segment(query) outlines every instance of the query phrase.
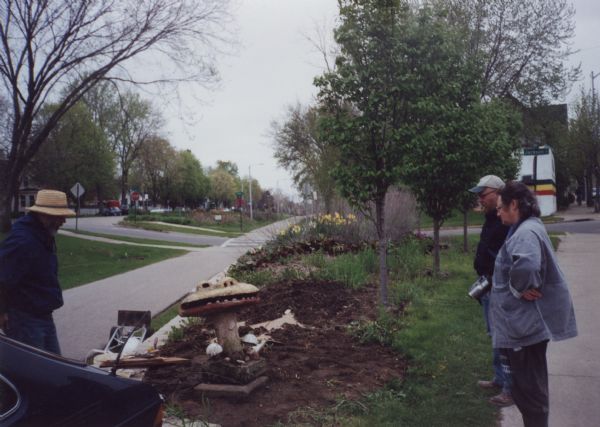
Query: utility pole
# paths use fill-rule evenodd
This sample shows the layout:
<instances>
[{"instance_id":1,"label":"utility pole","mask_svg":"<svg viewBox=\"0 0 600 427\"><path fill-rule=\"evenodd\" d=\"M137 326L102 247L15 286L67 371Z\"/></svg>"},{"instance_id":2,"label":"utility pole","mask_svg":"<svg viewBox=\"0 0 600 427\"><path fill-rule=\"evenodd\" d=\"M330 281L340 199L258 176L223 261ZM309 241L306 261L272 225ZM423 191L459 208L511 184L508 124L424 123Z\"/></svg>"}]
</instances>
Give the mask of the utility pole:
<instances>
[{"instance_id":1,"label":"utility pole","mask_svg":"<svg viewBox=\"0 0 600 427\"><path fill-rule=\"evenodd\" d=\"M251 164L249 164L249 194L250 214L250 218L252 221L253 217L253 208L252 189L252 181L251 168ZM263 163L259 163L255 165L258 166L263 165Z\"/></svg>"},{"instance_id":2,"label":"utility pole","mask_svg":"<svg viewBox=\"0 0 600 427\"><path fill-rule=\"evenodd\" d=\"M598 137L598 108L597 110L595 91L594 82L595 78L599 76L600 72L596 73L592 71L590 73L592 89L592 116L593 118L592 123L593 127L592 132L595 147L596 146L600 145L597 141ZM594 168L593 170L595 186L595 194L593 194L594 206L594 212L600 212L600 172L598 168L598 161L597 156L594 160Z\"/></svg>"},{"instance_id":3,"label":"utility pole","mask_svg":"<svg viewBox=\"0 0 600 427\"><path fill-rule=\"evenodd\" d=\"M249 193L250 213L250 219L253 220L253 210L252 189L252 181L251 170L251 166L249 163Z\"/></svg>"}]
</instances>

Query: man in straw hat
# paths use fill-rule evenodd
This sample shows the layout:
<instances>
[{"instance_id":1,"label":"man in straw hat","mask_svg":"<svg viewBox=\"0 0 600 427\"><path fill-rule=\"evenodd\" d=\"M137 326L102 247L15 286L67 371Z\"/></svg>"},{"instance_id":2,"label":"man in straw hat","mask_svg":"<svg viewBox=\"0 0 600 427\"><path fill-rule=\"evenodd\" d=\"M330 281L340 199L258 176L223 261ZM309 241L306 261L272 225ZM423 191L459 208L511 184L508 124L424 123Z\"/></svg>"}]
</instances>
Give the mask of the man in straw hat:
<instances>
[{"instance_id":1,"label":"man in straw hat","mask_svg":"<svg viewBox=\"0 0 600 427\"><path fill-rule=\"evenodd\" d=\"M66 194L60 191L48 190L41 190L37 193L35 205L27 209L30 212L15 222L9 234L0 246L0 327L9 337L41 349L60 354L60 349L52 316L52 312L63 305L62 293L58 279L58 268L55 239L58 230L64 223L66 217L75 216L75 212L68 208Z\"/></svg>"}]
</instances>

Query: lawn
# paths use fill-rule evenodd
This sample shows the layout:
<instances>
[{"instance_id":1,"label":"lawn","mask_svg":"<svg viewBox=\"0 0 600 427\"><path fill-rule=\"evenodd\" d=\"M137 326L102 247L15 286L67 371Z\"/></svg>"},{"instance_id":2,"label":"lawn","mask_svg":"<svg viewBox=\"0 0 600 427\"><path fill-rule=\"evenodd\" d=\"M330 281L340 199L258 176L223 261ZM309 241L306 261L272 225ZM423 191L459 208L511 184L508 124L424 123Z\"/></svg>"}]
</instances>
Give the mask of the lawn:
<instances>
[{"instance_id":1,"label":"lawn","mask_svg":"<svg viewBox=\"0 0 600 427\"><path fill-rule=\"evenodd\" d=\"M170 249L125 245L118 245L81 239L74 237L58 235L57 242L59 265L59 277L61 286L64 290L122 273L177 256L183 255L187 251Z\"/></svg>"},{"instance_id":2,"label":"lawn","mask_svg":"<svg viewBox=\"0 0 600 427\"><path fill-rule=\"evenodd\" d=\"M464 221L464 217L462 213L455 210L450 217L446 219L442 225L442 228L448 228L463 227ZM480 211L471 210L467 214L467 222L468 226L481 226L484 221L484 214ZM420 215L420 227L424 229L429 229L433 228L433 223L431 218L422 212ZM544 223L554 223L563 221L562 217L554 215L541 218Z\"/></svg>"},{"instance_id":3,"label":"lawn","mask_svg":"<svg viewBox=\"0 0 600 427\"><path fill-rule=\"evenodd\" d=\"M74 237L58 235L56 239L59 264L59 279L63 290L72 288L121 273L132 270L173 257L183 255L187 251L169 249L124 245L118 245L81 239ZM5 234L0 233L0 240L4 240Z\"/></svg>"},{"instance_id":4,"label":"lawn","mask_svg":"<svg viewBox=\"0 0 600 427\"><path fill-rule=\"evenodd\" d=\"M221 232L220 230L210 231L202 227L190 228L194 226L181 227L174 225L164 224L151 221L135 221L128 219L122 223L125 227L139 228L150 231L169 232L174 232L210 236L228 238L239 237L244 233L236 232Z\"/></svg>"},{"instance_id":5,"label":"lawn","mask_svg":"<svg viewBox=\"0 0 600 427\"><path fill-rule=\"evenodd\" d=\"M208 247L208 245L191 244L187 243L175 242L160 240L137 238L125 236L109 234L97 233L79 230L80 231L68 230L70 231L79 234L98 237L127 242L150 245L165 246L190 247L197 248L201 248Z\"/></svg>"},{"instance_id":6,"label":"lawn","mask_svg":"<svg viewBox=\"0 0 600 427\"><path fill-rule=\"evenodd\" d=\"M243 219L241 228L237 215L233 214L234 222L218 223L212 220L212 219L200 222L188 215L175 215L172 213L153 213L151 214L138 214L137 216L131 215L125 218L127 224L143 223L142 228L146 228L148 222L164 222L176 225L177 224L198 227L195 229L186 229L182 227L176 227L170 228L166 226L147 228L157 231L167 231L190 232L196 234L201 234L228 237L235 237L286 218L282 215L274 215L269 219L257 219L251 220L245 216Z\"/></svg>"}]
</instances>

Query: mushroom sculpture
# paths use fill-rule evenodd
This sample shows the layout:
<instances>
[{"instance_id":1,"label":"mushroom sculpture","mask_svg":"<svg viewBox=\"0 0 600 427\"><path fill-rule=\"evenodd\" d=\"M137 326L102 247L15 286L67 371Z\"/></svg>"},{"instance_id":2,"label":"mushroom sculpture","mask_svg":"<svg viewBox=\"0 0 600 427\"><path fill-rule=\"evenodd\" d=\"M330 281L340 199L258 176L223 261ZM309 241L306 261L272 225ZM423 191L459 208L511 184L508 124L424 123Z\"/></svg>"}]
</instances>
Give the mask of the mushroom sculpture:
<instances>
[{"instance_id":1,"label":"mushroom sculpture","mask_svg":"<svg viewBox=\"0 0 600 427\"><path fill-rule=\"evenodd\" d=\"M237 312L240 307L258 303L260 300L258 296L259 289L253 285L246 283L241 283L230 277L226 277L214 284L204 282L197 286L196 291L185 298L180 305L179 314L183 317L205 317L210 322L214 324L218 341L222 348L225 355L230 356L241 353L243 349L238 331L237 318Z\"/></svg>"}]
</instances>

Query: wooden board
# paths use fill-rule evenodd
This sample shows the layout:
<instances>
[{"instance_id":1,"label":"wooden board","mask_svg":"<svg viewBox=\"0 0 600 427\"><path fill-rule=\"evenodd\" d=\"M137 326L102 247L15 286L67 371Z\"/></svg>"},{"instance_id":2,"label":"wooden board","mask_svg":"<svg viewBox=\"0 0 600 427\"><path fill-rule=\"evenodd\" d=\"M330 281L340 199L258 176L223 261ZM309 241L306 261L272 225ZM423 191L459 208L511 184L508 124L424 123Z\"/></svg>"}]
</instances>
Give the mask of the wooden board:
<instances>
[{"instance_id":1,"label":"wooden board","mask_svg":"<svg viewBox=\"0 0 600 427\"><path fill-rule=\"evenodd\" d=\"M139 368L177 364L187 364L191 361L185 358L173 357L155 357L149 358L133 357L131 358L125 358L120 360L118 364L119 368ZM113 360L100 362L100 367L114 367L115 361Z\"/></svg>"}]
</instances>

